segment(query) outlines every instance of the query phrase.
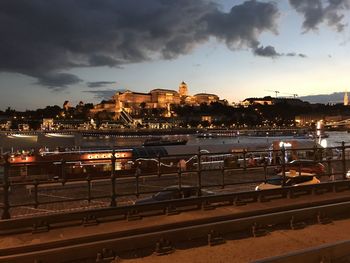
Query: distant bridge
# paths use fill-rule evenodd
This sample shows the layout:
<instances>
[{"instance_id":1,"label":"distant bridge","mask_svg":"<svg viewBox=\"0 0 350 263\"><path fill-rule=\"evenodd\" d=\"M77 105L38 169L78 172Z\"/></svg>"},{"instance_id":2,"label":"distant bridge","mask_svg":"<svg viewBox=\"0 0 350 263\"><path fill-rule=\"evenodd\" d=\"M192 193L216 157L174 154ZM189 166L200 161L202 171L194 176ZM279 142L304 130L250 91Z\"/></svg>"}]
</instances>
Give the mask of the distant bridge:
<instances>
[{"instance_id":1,"label":"distant bridge","mask_svg":"<svg viewBox=\"0 0 350 263\"><path fill-rule=\"evenodd\" d=\"M329 122L323 125L326 127L332 127L336 126L337 127L342 126L340 127L349 126L350 128L350 119L345 119L345 120L330 122Z\"/></svg>"}]
</instances>

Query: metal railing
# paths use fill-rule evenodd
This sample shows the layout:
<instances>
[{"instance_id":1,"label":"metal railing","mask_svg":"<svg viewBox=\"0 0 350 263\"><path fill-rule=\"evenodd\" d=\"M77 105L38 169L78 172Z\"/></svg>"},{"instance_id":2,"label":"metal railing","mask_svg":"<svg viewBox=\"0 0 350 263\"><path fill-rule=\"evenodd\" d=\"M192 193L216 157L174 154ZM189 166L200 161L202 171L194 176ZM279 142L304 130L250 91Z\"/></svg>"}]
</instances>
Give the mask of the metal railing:
<instances>
[{"instance_id":1,"label":"metal railing","mask_svg":"<svg viewBox=\"0 0 350 263\"><path fill-rule=\"evenodd\" d=\"M104 199L112 207L119 206L118 202L124 197L138 197L158 192L175 182L180 190L188 183L196 189L196 196L201 197L203 188L218 188L223 189L234 186L241 192L240 186L249 185L255 185L275 178L274 169L281 168L282 187L286 182L288 165L286 159L292 152L306 154L307 158L312 159L325 165L326 169L325 175L336 180L342 180L346 179L347 170L349 159L348 155L350 147L342 143L340 147L292 149L269 150L241 151L229 153L212 153L204 152L199 148L196 154L186 155L182 154L165 156L157 156L153 158L140 158L136 159L124 158L116 158L114 153L111 158L98 159L107 170L91 172L83 172L76 177L70 173L68 168L76 163L94 165L90 160L51 161L12 163L6 158L2 165L4 169L0 191L2 190L1 219L11 219L11 210L16 208L31 207L36 209L44 205L84 201L90 204L93 200ZM50 166L55 172L59 171L59 175L57 180L50 175L45 179L39 176L31 176L29 181L26 177L15 180L11 171L17 167L39 166L43 168ZM65 194L72 195L71 197L67 197L56 200L39 200L40 192L44 189L52 189L65 190L77 185L79 189L84 189L84 194L77 196L73 195L73 189ZM117 163L131 161L134 165L124 170L116 170ZM93 187L97 187L100 182L108 183L101 188L102 195L93 195ZM261 163L255 162L251 164L250 160L255 156L260 156ZM297 172L302 173L304 168L301 163ZM221 166L209 167L210 162L216 165L220 162ZM11 202L11 197L20 198L15 202ZM146 185L151 181L156 185ZM281 156L281 162L276 161ZM184 161L186 165L181 165Z\"/></svg>"},{"instance_id":2,"label":"metal railing","mask_svg":"<svg viewBox=\"0 0 350 263\"><path fill-rule=\"evenodd\" d=\"M274 206L264 207L265 211L246 209L238 209L239 213L234 213L228 217L237 218L243 215L247 217L264 214L272 209L276 212L288 211L292 209L312 207L316 204L321 205L336 204L344 202L350 202L350 180L333 182L299 186L300 187L286 187L259 191L241 192L181 199L164 201L154 203L138 204L131 206L108 207L97 209L74 211L69 211L65 213L42 215L0 221L0 235L30 232L35 233L48 231L51 229L63 228L67 226L78 225L82 225L87 226L109 221L133 220L160 214L169 215L196 209L209 210L218 207L234 205L239 206L279 199L285 199L284 206ZM308 197L305 201L306 196L314 195L317 196L322 194L323 198L311 201ZM303 202L298 201L294 202L295 198L303 198Z\"/></svg>"}]
</instances>

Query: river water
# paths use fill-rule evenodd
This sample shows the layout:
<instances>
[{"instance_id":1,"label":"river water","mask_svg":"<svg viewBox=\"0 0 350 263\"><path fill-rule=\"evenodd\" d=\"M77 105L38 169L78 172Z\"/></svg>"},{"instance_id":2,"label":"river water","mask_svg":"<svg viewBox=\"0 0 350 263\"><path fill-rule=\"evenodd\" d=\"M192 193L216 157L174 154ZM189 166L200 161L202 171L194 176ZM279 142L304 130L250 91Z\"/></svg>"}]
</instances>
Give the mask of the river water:
<instances>
[{"instance_id":1,"label":"river water","mask_svg":"<svg viewBox=\"0 0 350 263\"><path fill-rule=\"evenodd\" d=\"M27 136L7 136L2 134L0 137L0 146L3 151L27 149L37 149L43 147L48 147L49 149L53 149L57 147L70 148L78 147L85 148L103 148L124 147L141 146L144 141L152 136L117 136L83 137L74 135L68 136L62 136L58 135L52 136L43 135ZM187 145L194 147L195 146L231 145L244 147L248 145L251 148L266 148L266 146L271 145L274 141L301 140L291 136L275 137L262 137L246 136L228 137L206 138L199 138L195 135L169 135L168 138L173 139L187 138L188 142ZM346 145L350 145L350 133L339 131L326 132L330 136L325 139L328 147L333 147L340 146L342 141L344 141Z\"/></svg>"},{"instance_id":2,"label":"river water","mask_svg":"<svg viewBox=\"0 0 350 263\"><path fill-rule=\"evenodd\" d=\"M243 145L254 143L258 144L271 143L277 140L297 140L293 136L289 136L269 137L270 136L263 137L247 136L227 137L205 138L199 138L195 135L169 135L168 138L175 139L181 139L185 138L188 140L187 145L207 145L230 144L234 144L234 145L239 143ZM107 136L103 136L101 137L84 137L83 139L82 146L88 147L105 146L111 147L116 146L140 146L146 139L152 136L115 137ZM327 147L340 146L343 140L346 144L350 144L350 133L345 132L341 131L341 132L332 131L326 133L330 136L324 139L327 143Z\"/></svg>"}]
</instances>

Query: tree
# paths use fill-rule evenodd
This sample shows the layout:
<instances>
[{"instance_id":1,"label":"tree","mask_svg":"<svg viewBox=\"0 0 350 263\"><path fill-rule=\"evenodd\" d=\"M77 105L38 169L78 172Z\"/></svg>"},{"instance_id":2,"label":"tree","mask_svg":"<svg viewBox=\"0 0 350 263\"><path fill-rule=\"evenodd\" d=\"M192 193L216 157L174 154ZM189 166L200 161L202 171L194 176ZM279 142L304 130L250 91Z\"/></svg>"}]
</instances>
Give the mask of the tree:
<instances>
[{"instance_id":1,"label":"tree","mask_svg":"<svg viewBox=\"0 0 350 263\"><path fill-rule=\"evenodd\" d=\"M99 111L101 112L96 113L95 117L98 121L109 120L113 120L114 116L114 113L110 112L108 112L105 110L103 111Z\"/></svg>"}]
</instances>

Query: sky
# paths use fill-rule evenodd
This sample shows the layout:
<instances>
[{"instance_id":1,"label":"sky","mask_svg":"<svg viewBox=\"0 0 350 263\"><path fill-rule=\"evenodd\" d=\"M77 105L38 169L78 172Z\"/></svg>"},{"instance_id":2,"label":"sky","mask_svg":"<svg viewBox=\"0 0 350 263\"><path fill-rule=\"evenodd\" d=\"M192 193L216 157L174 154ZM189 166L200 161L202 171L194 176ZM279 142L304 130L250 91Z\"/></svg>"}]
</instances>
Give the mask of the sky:
<instances>
[{"instance_id":1,"label":"sky","mask_svg":"<svg viewBox=\"0 0 350 263\"><path fill-rule=\"evenodd\" d=\"M350 0L286 0L274 1L252 0L220 0L216 1L202 0L100 0L30 0L1 0L0 5L0 111L9 107L21 110L34 109L48 105L62 105L66 99L74 105L80 101L96 103L111 96L117 90L128 90L144 92L157 88L177 90L182 81L186 82L192 95L203 92L216 94L230 102L239 102L248 97L275 96L275 90L280 91L279 96L302 96L350 91Z\"/></svg>"}]
</instances>

